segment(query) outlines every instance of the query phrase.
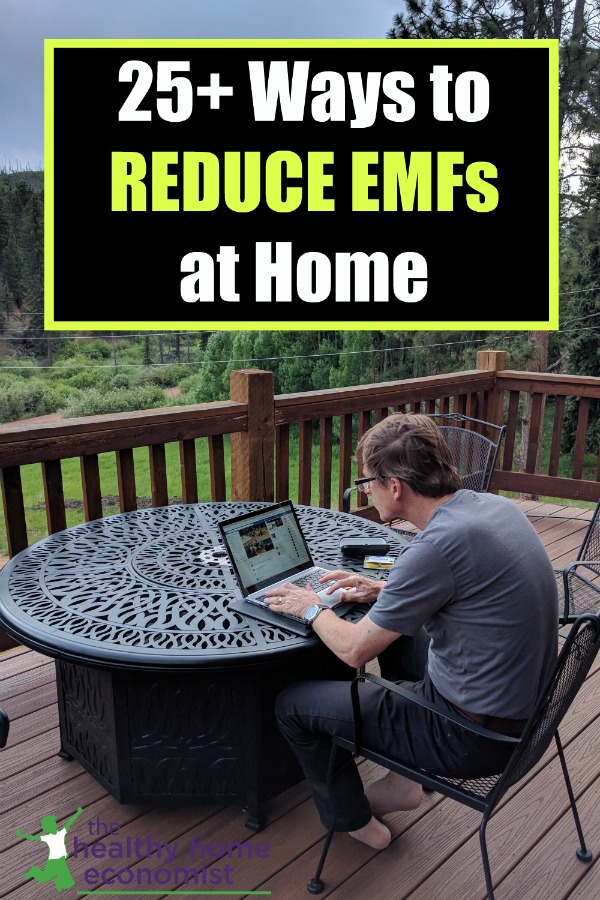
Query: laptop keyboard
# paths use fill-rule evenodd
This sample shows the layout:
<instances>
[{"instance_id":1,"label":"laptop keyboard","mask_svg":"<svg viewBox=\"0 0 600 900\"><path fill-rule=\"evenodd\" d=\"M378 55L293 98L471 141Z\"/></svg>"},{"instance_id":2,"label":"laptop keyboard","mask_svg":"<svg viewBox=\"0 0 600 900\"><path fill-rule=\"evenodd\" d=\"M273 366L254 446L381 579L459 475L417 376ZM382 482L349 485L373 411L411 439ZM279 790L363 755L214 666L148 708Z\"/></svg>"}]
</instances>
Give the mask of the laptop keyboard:
<instances>
[{"instance_id":1,"label":"laptop keyboard","mask_svg":"<svg viewBox=\"0 0 600 900\"><path fill-rule=\"evenodd\" d=\"M305 588L311 585L316 592L325 589L329 584L333 584L333 581L322 583L318 582L318 574L316 578L314 573L310 574L310 573L297 580L293 581L296 586Z\"/></svg>"},{"instance_id":2,"label":"laptop keyboard","mask_svg":"<svg viewBox=\"0 0 600 900\"><path fill-rule=\"evenodd\" d=\"M332 580L328 582L320 583L318 580L319 572L315 577L315 572L312 572L300 577L293 579L293 585L304 589L311 585L316 592L322 591L335 582ZM266 598L266 594L257 595L251 598L251 602L257 602L263 604ZM302 618L289 613L285 613L293 618Z\"/></svg>"}]
</instances>

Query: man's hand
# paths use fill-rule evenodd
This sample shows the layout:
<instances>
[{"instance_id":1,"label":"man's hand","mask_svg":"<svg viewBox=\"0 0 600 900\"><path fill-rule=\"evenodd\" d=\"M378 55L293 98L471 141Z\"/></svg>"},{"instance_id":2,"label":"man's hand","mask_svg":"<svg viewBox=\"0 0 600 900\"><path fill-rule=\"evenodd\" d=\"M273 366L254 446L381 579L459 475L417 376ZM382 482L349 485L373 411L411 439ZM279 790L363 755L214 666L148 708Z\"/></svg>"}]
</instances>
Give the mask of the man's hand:
<instances>
[{"instance_id":1,"label":"man's hand","mask_svg":"<svg viewBox=\"0 0 600 900\"><path fill-rule=\"evenodd\" d=\"M290 614L298 617L303 618L307 608L320 600L311 585L307 588L302 588L295 586L291 583L287 583L265 592L265 601L269 608L277 612Z\"/></svg>"},{"instance_id":2,"label":"man's hand","mask_svg":"<svg viewBox=\"0 0 600 900\"><path fill-rule=\"evenodd\" d=\"M321 584L332 580L335 582L325 591L329 595L337 590L352 591L342 595L341 600L362 603L373 603L377 598L381 589L386 585L384 581L379 582L363 575L342 570L336 570L327 573L320 578Z\"/></svg>"}]
</instances>

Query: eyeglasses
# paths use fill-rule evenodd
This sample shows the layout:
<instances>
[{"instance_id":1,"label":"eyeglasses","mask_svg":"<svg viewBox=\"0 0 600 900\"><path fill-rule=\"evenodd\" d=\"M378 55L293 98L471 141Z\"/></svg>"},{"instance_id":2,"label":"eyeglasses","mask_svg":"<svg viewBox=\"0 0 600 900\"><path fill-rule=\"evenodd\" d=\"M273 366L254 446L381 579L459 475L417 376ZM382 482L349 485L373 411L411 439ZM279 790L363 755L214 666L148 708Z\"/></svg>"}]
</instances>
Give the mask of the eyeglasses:
<instances>
[{"instance_id":1,"label":"eyeglasses","mask_svg":"<svg viewBox=\"0 0 600 900\"><path fill-rule=\"evenodd\" d=\"M367 486L373 481L377 480L376 476L369 477L364 477L355 479L354 484L359 492L366 492Z\"/></svg>"}]
</instances>

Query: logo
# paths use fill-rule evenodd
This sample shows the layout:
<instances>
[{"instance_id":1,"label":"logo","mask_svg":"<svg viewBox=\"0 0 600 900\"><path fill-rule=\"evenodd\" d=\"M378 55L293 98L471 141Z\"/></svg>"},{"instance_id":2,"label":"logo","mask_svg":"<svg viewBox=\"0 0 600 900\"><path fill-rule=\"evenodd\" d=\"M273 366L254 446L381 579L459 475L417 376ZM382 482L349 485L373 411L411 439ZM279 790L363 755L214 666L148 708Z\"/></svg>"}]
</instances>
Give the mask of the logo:
<instances>
[{"instance_id":1,"label":"logo","mask_svg":"<svg viewBox=\"0 0 600 900\"><path fill-rule=\"evenodd\" d=\"M135 837L130 834L120 835L121 825L117 822L105 823L97 817L82 824L84 840L80 832L73 835L70 857L76 862L90 860L94 864L78 872L85 886L76 893L89 896L97 891L117 896L129 896L146 892L180 897L182 893L196 896L241 894L270 896L270 890L234 890L236 864L253 859L268 860L271 846L264 842L204 840L190 834L173 841L158 840L150 836ZM67 834L84 809L80 808L60 827L55 814L41 817L40 834L26 834L18 826L15 830L17 836L26 840L42 842L48 847L48 856L44 868L34 864L24 875L25 880L32 879L43 884L53 883L57 892L74 887L76 882L69 869ZM188 855L192 865L186 863Z\"/></svg>"},{"instance_id":2,"label":"logo","mask_svg":"<svg viewBox=\"0 0 600 900\"><path fill-rule=\"evenodd\" d=\"M66 821L62 828L58 828L57 817L53 815L47 815L42 818L40 824L42 834L33 835L23 833L19 826L15 829L17 836L27 840L40 841L46 844L48 848L48 858L45 867L32 866L25 875L25 879L33 879L41 883L53 882L57 891L72 887L75 883L68 868L66 838L68 832L75 821L83 811L80 806L77 811Z\"/></svg>"}]
</instances>

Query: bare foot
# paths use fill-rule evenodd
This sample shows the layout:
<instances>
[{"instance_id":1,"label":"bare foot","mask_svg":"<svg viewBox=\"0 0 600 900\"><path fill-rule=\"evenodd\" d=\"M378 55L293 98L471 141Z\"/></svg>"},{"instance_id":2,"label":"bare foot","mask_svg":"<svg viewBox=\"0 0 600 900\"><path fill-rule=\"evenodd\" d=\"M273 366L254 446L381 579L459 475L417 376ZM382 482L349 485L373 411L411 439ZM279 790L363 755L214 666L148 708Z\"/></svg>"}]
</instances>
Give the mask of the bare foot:
<instances>
[{"instance_id":1,"label":"bare foot","mask_svg":"<svg viewBox=\"0 0 600 900\"><path fill-rule=\"evenodd\" d=\"M423 793L421 785L393 772L388 772L386 776L370 785L366 788L365 793L374 815L385 815L393 812L411 810L418 807L422 799Z\"/></svg>"},{"instance_id":2,"label":"bare foot","mask_svg":"<svg viewBox=\"0 0 600 900\"><path fill-rule=\"evenodd\" d=\"M352 832L348 832L350 836L362 842L375 849L383 849L387 847L391 841L391 833L385 825L372 816L369 822L362 828Z\"/></svg>"}]
</instances>

